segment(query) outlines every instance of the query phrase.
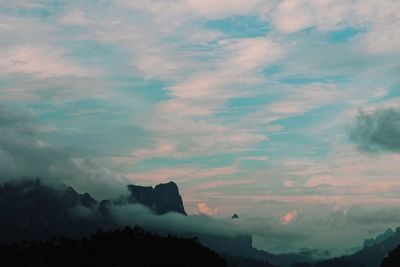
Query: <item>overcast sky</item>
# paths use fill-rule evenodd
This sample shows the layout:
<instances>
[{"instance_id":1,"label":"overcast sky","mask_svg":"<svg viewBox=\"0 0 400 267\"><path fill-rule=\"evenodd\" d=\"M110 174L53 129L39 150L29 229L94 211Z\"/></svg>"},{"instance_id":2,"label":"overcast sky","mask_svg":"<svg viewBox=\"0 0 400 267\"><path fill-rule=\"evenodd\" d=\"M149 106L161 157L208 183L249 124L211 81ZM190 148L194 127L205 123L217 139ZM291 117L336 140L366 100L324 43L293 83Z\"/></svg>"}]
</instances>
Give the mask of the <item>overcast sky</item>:
<instances>
[{"instance_id":1,"label":"overcast sky","mask_svg":"<svg viewBox=\"0 0 400 267\"><path fill-rule=\"evenodd\" d=\"M356 247L365 239L399 223L400 171L400 99L399 77L400 35L400 2L395 0L218 0L146 0L30 1L0 0L0 175L2 179L16 179L22 176L39 176L46 180L71 184L81 191L89 191L99 198L122 192L127 183L151 185L172 180L177 181L188 213L204 213L218 218L238 213L242 219L254 223L254 231L258 233L256 246L278 251L309 247L328 249Z\"/></svg>"}]
</instances>

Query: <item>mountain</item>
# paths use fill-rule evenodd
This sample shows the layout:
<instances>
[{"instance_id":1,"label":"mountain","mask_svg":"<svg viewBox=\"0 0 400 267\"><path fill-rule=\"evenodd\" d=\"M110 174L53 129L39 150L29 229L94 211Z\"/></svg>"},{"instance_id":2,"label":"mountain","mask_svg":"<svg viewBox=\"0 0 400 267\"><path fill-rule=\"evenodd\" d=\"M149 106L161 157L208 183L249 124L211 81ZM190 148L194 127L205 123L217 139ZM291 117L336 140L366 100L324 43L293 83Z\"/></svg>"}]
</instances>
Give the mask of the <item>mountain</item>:
<instances>
[{"instance_id":1,"label":"mountain","mask_svg":"<svg viewBox=\"0 0 400 267\"><path fill-rule=\"evenodd\" d=\"M38 180L24 180L17 182L10 182L0 185L0 243L16 240L27 239L39 239L48 237L58 234L78 235L85 234L99 227L103 227L101 220L94 220L84 219L75 212L76 207L83 207L88 210L95 208L96 202L89 194L79 194L71 188L56 190L48 186L43 184Z\"/></svg>"},{"instance_id":2,"label":"mountain","mask_svg":"<svg viewBox=\"0 0 400 267\"><path fill-rule=\"evenodd\" d=\"M309 262L312 260L310 258L302 255L293 253L283 254L273 254L257 249L252 246L252 235L241 235L228 237L224 236L199 234L198 237L200 243L225 256L228 258L235 259L241 258L254 260L260 262L267 262L274 265L281 266L290 266L294 262Z\"/></svg>"},{"instance_id":3,"label":"mountain","mask_svg":"<svg viewBox=\"0 0 400 267\"><path fill-rule=\"evenodd\" d=\"M275 267L275 266L265 261L256 260L252 258L239 256L234 256L226 254L222 254L222 255L226 260L228 262L228 266L231 267Z\"/></svg>"},{"instance_id":4,"label":"mountain","mask_svg":"<svg viewBox=\"0 0 400 267\"><path fill-rule=\"evenodd\" d=\"M389 236L385 239L370 246L364 248L354 254L349 256L350 259L364 263L368 267L375 267L379 266L381 261L389 252L400 244L400 228L397 228L393 235Z\"/></svg>"},{"instance_id":5,"label":"mountain","mask_svg":"<svg viewBox=\"0 0 400 267\"><path fill-rule=\"evenodd\" d=\"M67 206L72 207L80 205L84 207L88 208L92 207L97 204L97 201L88 193L80 194L75 191L72 187L68 187L66 191L62 193L60 197L62 202L66 204Z\"/></svg>"},{"instance_id":6,"label":"mountain","mask_svg":"<svg viewBox=\"0 0 400 267\"><path fill-rule=\"evenodd\" d=\"M132 228L127 227L123 230L103 231L98 231L94 234L88 237L74 239L67 237L53 237L44 241L27 241L0 246L0 266L7 266L115 266L168 266L225 267L227 264L224 258L211 250L199 244L195 239L181 238L169 236L165 237L160 236L149 233L138 227Z\"/></svg>"},{"instance_id":7,"label":"mountain","mask_svg":"<svg viewBox=\"0 0 400 267\"><path fill-rule=\"evenodd\" d=\"M373 246L374 245L378 244L383 241L384 241L389 238L394 236L395 234L395 232L390 228L389 228L382 234L378 235L375 239L373 238L368 239L364 240L363 248L364 246L364 248Z\"/></svg>"},{"instance_id":8,"label":"mountain","mask_svg":"<svg viewBox=\"0 0 400 267\"><path fill-rule=\"evenodd\" d=\"M0 243L16 240L29 239L38 239L47 238L53 235L64 234L70 236L77 236L92 233L98 228L114 228L119 226L108 215L105 208L106 204L122 205L139 203L148 207L158 214L164 214L170 212L175 212L186 215L183 204L177 185L172 182L157 185L153 188L133 185L128 186L129 194L118 199L104 200L99 203L88 193L79 193L73 188L62 185L55 188L42 183L39 179L27 179L13 182L7 182L0 185Z\"/></svg>"},{"instance_id":9,"label":"mountain","mask_svg":"<svg viewBox=\"0 0 400 267\"><path fill-rule=\"evenodd\" d=\"M173 181L155 186L154 188L149 186L148 187L135 185L127 185L130 192L128 199L130 203L136 203L144 205L150 208L158 214L164 214L170 212L176 212L185 215L187 215L184 208L182 198L179 193L178 187Z\"/></svg>"},{"instance_id":10,"label":"mountain","mask_svg":"<svg viewBox=\"0 0 400 267\"><path fill-rule=\"evenodd\" d=\"M380 266L382 259L393 249L397 247L400 242L400 226L394 231L390 230L386 230L383 234L379 235L374 239L367 239L364 243L364 247L358 251L350 255L343 256L332 259L328 259L314 264L313 267L347 266L356 267L376 267ZM392 266L400 266L399 264ZM339 261L342 264L338 264ZM397 253L395 251L394 255Z\"/></svg>"},{"instance_id":11,"label":"mountain","mask_svg":"<svg viewBox=\"0 0 400 267\"><path fill-rule=\"evenodd\" d=\"M382 260L380 267L396 267L400 266L400 246L399 244L396 248L389 252L387 256Z\"/></svg>"},{"instance_id":12,"label":"mountain","mask_svg":"<svg viewBox=\"0 0 400 267\"><path fill-rule=\"evenodd\" d=\"M313 267L364 267L366 266L364 263L352 260L345 257L338 257L336 258L335 258L328 260L321 261L314 264Z\"/></svg>"},{"instance_id":13,"label":"mountain","mask_svg":"<svg viewBox=\"0 0 400 267\"><path fill-rule=\"evenodd\" d=\"M138 204L145 205L160 215L170 212L186 215L182 200L177 185L173 182L158 185L153 188L135 185L128 185L128 194L119 198L97 201L87 193L80 194L71 187L54 188L46 185L37 180L26 180L17 182L10 182L0 185L0 230L0 244L18 240L29 240L36 239L41 240L57 235L64 235L77 238L92 233L97 229L112 229L122 226L112 216L109 211L112 206ZM253 262L264 265L268 262L278 265L288 266L295 261L310 261L307 257L297 254L274 255L254 248L252 244L252 236L244 234L230 237L221 235L200 234L194 232L184 234L189 237L197 237L201 244L221 254L230 255L231 259L240 260L241 264ZM162 235L176 234L157 232Z\"/></svg>"},{"instance_id":14,"label":"mountain","mask_svg":"<svg viewBox=\"0 0 400 267\"><path fill-rule=\"evenodd\" d=\"M248 266L262 266L266 265L271 266L267 262L279 265L287 266L294 261L307 261L310 259L297 254L292 254L276 255L255 249L252 245L252 235L240 235L228 237L221 235L211 235L195 233L187 233L188 236L196 236L201 244L212 249L221 254L229 257L231 263L235 261L240 261L240 266L246 262L248 264L257 264ZM158 214L164 214L170 212L176 212L187 216L177 185L173 182L156 185L154 188L149 186L127 185L131 195L128 198L128 202L141 204L149 207ZM238 215L234 214L231 219L239 219Z\"/></svg>"}]
</instances>

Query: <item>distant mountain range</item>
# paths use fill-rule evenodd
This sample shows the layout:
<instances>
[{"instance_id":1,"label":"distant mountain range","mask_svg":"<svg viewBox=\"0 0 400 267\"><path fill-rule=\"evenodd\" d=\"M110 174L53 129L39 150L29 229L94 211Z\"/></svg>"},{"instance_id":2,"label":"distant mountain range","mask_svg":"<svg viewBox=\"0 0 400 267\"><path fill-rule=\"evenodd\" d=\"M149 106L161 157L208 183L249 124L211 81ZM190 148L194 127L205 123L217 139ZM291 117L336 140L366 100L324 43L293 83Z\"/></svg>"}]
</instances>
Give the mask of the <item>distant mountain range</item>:
<instances>
[{"instance_id":1,"label":"distant mountain range","mask_svg":"<svg viewBox=\"0 0 400 267\"><path fill-rule=\"evenodd\" d=\"M313 263L303 263L293 264L293 267L377 267L381 266L390 267L400 267L400 248L398 248L392 252L390 252L400 244L400 227L394 231L391 229L387 229L384 233L379 235L375 238L365 240L363 248L352 254L325 260ZM385 259L386 265L381 265L382 261L388 254L390 259ZM395 263L394 265L387 265Z\"/></svg>"},{"instance_id":2,"label":"distant mountain range","mask_svg":"<svg viewBox=\"0 0 400 267\"><path fill-rule=\"evenodd\" d=\"M139 204L146 206L156 214L161 215L172 212L187 216L177 185L173 182L158 185L153 188L135 185L128 185L127 195L114 199L98 201L88 193L79 194L72 187L62 186L57 189L46 185L37 180L25 180L16 182L10 182L0 185L0 244L21 240L45 239L58 235L64 235L74 238L78 238L93 233L98 229L111 230L122 226L110 219L109 207ZM400 243L400 227L395 231L389 230L373 239L365 240L363 248L354 254L312 263L311 258L303 254L282 254L278 255L255 249L252 245L252 235L243 235L229 236L214 234L187 233L187 237L197 237L199 242L222 255L227 259L230 266L270 266L329 267L334 266L347 267L378 267L385 256ZM239 216L235 215L233 219L240 220ZM171 234L167 233L157 232L162 235Z\"/></svg>"},{"instance_id":3,"label":"distant mountain range","mask_svg":"<svg viewBox=\"0 0 400 267\"><path fill-rule=\"evenodd\" d=\"M361 250L349 256L345 256L344 258L363 263L367 267L375 267L379 266L382 260L389 252L400 244L400 228L397 228L396 231L388 230L383 234L378 236L372 243L368 243L368 245L363 247ZM400 261L398 265L400 267Z\"/></svg>"}]
</instances>

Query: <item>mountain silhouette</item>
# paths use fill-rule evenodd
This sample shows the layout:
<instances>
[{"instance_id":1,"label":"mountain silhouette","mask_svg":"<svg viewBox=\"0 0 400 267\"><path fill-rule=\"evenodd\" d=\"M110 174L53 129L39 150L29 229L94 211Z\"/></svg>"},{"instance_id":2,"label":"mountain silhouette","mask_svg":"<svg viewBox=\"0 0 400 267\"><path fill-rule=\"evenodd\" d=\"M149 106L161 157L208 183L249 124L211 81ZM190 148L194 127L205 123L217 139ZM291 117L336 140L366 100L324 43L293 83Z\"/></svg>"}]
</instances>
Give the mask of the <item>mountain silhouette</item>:
<instances>
[{"instance_id":1,"label":"mountain silhouette","mask_svg":"<svg viewBox=\"0 0 400 267\"><path fill-rule=\"evenodd\" d=\"M63 234L73 236L91 233L97 228L103 228L104 222L98 218L83 218L74 212L76 208L84 208L90 211L90 208L94 208L96 201L88 194L79 194L71 188L62 188L57 190L42 183L37 180L24 180L16 182L10 182L0 185L0 243L4 243L10 241L26 239L40 239L49 237L55 235Z\"/></svg>"},{"instance_id":2,"label":"mountain silhouette","mask_svg":"<svg viewBox=\"0 0 400 267\"><path fill-rule=\"evenodd\" d=\"M79 205L81 205L88 208L93 207L98 202L88 193L80 194L75 191L72 187L68 187L66 191L62 193L60 197L62 202L71 207Z\"/></svg>"},{"instance_id":3,"label":"mountain silhouette","mask_svg":"<svg viewBox=\"0 0 400 267\"><path fill-rule=\"evenodd\" d=\"M239 219L240 218L236 213L234 214L233 214L231 218L234 219Z\"/></svg>"},{"instance_id":4,"label":"mountain silhouette","mask_svg":"<svg viewBox=\"0 0 400 267\"><path fill-rule=\"evenodd\" d=\"M131 194L128 199L130 203L136 203L144 205L150 208L158 214L164 214L170 212L176 212L185 215L187 215L184 208L182 198L179 193L178 186L172 181L167 183L156 185L154 188L149 186L148 187L135 185L128 185L128 188Z\"/></svg>"},{"instance_id":5,"label":"mountain silhouette","mask_svg":"<svg viewBox=\"0 0 400 267\"><path fill-rule=\"evenodd\" d=\"M393 235L389 236L385 239L370 246L366 247L355 253L349 256L350 259L358 261L364 263L368 267L374 267L379 266L382 260L389 252L400 244L400 228L397 228Z\"/></svg>"},{"instance_id":6,"label":"mountain silhouette","mask_svg":"<svg viewBox=\"0 0 400 267\"><path fill-rule=\"evenodd\" d=\"M376 238L368 239L364 240L364 247L358 251L352 254L325 260L309 265L311 267L334 267L338 266L343 267L347 266L352 267L378 267L381 263L383 258L388 255L390 251L397 247L400 242L400 228L397 228L396 231L390 229L386 230L383 234L378 235ZM386 264L389 264L389 262L394 262L399 258L396 258L397 254L400 250L399 249L392 251L392 255ZM396 261L399 263L396 265L386 265L389 266L400 266L400 261ZM304 267L308 267L305 264Z\"/></svg>"},{"instance_id":7,"label":"mountain silhouette","mask_svg":"<svg viewBox=\"0 0 400 267\"><path fill-rule=\"evenodd\" d=\"M396 267L400 266L400 246L399 244L396 248L389 252L387 256L382 260L380 267Z\"/></svg>"},{"instance_id":8,"label":"mountain silhouette","mask_svg":"<svg viewBox=\"0 0 400 267\"><path fill-rule=\"evenodd\" d=\"M122 230L105 231L99 230L94 234L88 237L79 238L59 237L53 237L47 240L37 241L26 241L0 246L0 266L139 266L144 266L148 267L157 266L170 266L223 267L227 265L225 259L209 249L199 244L195 239L181 238L170 236L160 236L149 233L139 227L130 228L126 227Z\"/></svg>"},{"instance_id":9,"label":"mountain silhouette","mask_svg":"<svg viewBox=\"0 0 400 267\"><path fill-rule=\"evenodd\" d=\"M113 207L140 204L146 206L159 215L171 212L186 215L182 199L179 193L178 186L173 182L158 185L153 188L135 185L128 185L127 195L114 199L108 199L100 201L95 200L89 193L80 194L71 187L64 186L57 188L51 187L37 180L23 180L16 182L8 182L0 186L0 244L23 240L43 240L50 237L62 235L74 238L78 238L92 233L99 229L114 229L122 226L115 221L109 212ZM295 261L308 261L310 259L299 254L290 254L276 255L256 249L252 246L252 236L248 234L229 236L191 232L185 234L179 233L188 237L197 237L200 244L230 258L231 263L236 260L240 261L241 267L245 262L249 266L254 266L249 263L265 264L269 262L276 265L288 266ZM167 233L153 229L149 229L162 235ZM176 234L172 231L168 234Z\"/></svg>"}]
</instances>

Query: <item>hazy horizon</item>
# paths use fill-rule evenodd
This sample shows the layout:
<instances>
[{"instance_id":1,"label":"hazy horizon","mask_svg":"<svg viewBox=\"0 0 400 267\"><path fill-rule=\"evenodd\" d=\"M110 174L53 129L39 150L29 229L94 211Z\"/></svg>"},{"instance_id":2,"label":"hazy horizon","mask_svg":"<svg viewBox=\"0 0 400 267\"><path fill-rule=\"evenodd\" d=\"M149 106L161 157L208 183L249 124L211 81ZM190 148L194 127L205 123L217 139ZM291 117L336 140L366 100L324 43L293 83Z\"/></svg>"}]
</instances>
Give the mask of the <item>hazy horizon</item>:
<instances>
[{"instance_id":1,"label":"hazy horizon","mask_svg":"<svg viewBox=\"0 0 400 267\"><path fill-rule=\"evenodd\" d=\"M220 221L237 212L247 229L253 229L255 246L273 252L295 251L306 248L342 253L362 245L363 240L400 225L400 102L399 73L400 35L396 35L400 22L400 1L358 0L351 1L329 0L104 0L97 1L0 0L0 182L27 177L39 177L50 183L66 183L81 192L89 192L98 199L113 197L126 192L126 184L151 185L172 181L177 182L188 214L203 214Z\"/></svg>"}]
</instances>

